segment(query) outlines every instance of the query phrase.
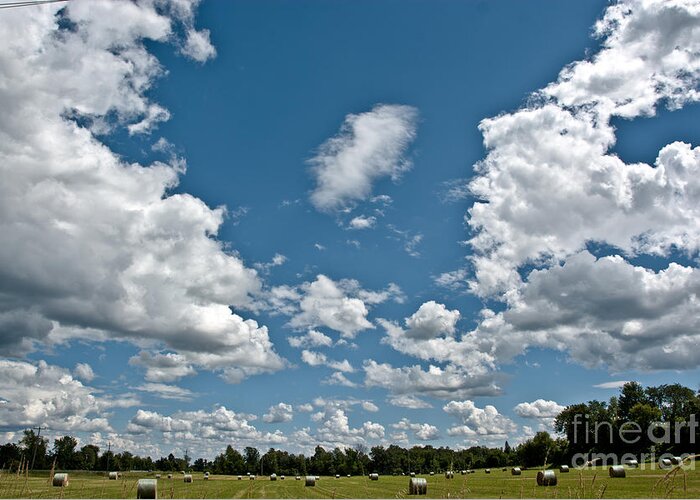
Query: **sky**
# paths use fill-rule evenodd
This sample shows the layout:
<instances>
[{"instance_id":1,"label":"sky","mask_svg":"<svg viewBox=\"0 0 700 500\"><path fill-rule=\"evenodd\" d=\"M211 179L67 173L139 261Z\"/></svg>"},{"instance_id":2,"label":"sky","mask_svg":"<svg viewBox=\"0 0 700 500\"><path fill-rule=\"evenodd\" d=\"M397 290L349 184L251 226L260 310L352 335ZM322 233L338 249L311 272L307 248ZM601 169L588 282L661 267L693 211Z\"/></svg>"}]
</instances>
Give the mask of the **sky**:
<instances>
[{"instance_id":1,"label":"sky","mask_svg":"<svg viewBox=\"0 0 700 500\"><path fill-rule=\"evenodd\" d=\"M651 385L679 382L697 390L700 361L700 148L700 88L700 3L693 1L522 1L390 0L318 1L74 0L0 11L0 173L0 442L17 441L24 429L41 425L49 438L70 434L81 442L155 457L170 454L212 458L228 445L309 453L317 446L431 445L458 448L522 443L539 430L552 431L553 418L568 404L612 397L626 380Z\"/></svg>"}]
</instances>

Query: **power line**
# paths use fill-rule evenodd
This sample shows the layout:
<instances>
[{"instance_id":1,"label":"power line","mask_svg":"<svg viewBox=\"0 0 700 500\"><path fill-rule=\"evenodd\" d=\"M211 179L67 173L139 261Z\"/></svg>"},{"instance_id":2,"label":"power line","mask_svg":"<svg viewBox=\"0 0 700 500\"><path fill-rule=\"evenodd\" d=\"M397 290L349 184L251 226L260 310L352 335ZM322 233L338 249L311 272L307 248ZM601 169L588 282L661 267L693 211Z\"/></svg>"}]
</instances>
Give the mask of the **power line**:
<instances>
[{"instance_id":1,"label":"power line","mask_svg":"<svg viewBox=\"0 0 700 500\"><path fill-rule=\"evenodd\" d=\"M0 10L14 8L35 6L45 4L55 3L62 2L67 2L70 0L28 0L24 1L16 1L4 3L0 3Z\"/></svg>"}]
</instances>

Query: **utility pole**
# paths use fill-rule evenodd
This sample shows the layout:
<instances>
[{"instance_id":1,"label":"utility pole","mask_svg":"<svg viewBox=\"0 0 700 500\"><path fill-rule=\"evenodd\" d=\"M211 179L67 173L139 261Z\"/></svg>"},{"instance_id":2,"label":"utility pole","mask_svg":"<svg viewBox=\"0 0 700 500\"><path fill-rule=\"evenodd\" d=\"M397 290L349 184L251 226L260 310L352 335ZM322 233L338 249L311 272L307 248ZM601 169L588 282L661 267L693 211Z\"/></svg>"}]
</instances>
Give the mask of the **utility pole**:
<instances>
[{"instance_id":1,"label":"utility pole","mask_svg":"<svg viewBox=\"0 0 700 500\"><path fill-rule=\"evenodd\" d=\"M35 436L33 450L32 462L31 463L30 470L33 470L34 465L35 461L36 454L39 438L40 440L40 435L42 428L40 425L39 427L35 427L31 428L32 430L37 429L38 431L37 435Z\"/></svg>"}]
</instances>

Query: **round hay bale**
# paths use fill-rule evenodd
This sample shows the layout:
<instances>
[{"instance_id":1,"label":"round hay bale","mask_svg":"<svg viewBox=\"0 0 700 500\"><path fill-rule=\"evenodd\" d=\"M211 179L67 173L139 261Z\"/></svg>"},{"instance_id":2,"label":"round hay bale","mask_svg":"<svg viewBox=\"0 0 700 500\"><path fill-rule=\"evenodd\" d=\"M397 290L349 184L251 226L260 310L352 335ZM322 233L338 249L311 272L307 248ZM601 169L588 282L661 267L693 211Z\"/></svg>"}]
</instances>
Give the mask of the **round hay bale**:
<instances>
[{"instance_id":1,"label":"round hay bale","mask_svg":"<svg viewBox=\"0 0 700 500\"><path fill-rule=\"evenodd\" d=\"M428 474L431 476L434 476L435 473L432 471Z\"/></svg>"},{"instance_id":2,"label":"round hay bale","mask_svg":"<svg viewBox=\"0 0 700 500\"><path fill-rule=\"evenodd\" d=\"M185 474L185 471L180 471L180 474L183 475Z\"/></svg>"},{"instance_id":3,"label":"round hay bale","mask_svg":"<svg viewBox=\"0 0 700 500\"><path fill-rule=\"evenodd\" d=\"M672 465L681 465L683 461L683 459L682 458L678 456L674 456L669 459L670 460Z\"/></svg>"},{"instance_id":4,"label":"round hay bale","mask_svg":"<svg viewBox=\"0 0 700 500\"><path fill-rule=\"evenodd\" d=\"M411 477L409 480L409 495L427 495L427 481L425 478L421 478Z\"/></svg>"},{"instance_id":5,"label":"round hay bale","mask_svg":"<svg viewBox=\"0 0 700 500\"><path fill-rule=\"evenodd\" d=\"M540 486L557 486L557 477L554 470L546 470L544 471L539 471L537 475L537 484Z\"/></svg>"},{"instance_id":6,"label":"round hay bale","mask_svg":"<svg viewBox=\"0 0 700 500\"><path fill-rule=\"evenodd\" d=\"M567 465L561 465L559 469L561 473L568 473L570 470L569 466Z\"/></svg>"},{"instance_id":7,"label":"round hay bale","mask_svg":"<svg viewBox=\"0 0 700 500\"><path fill-rule=\"evenodd\" d=\"M338 475L337 473L335 476L336 479L339 479L340 477L339 473Z\"/></svg>"},{"instance_id":8,"label":"round hay bale","mask_svg":"<svg viewBox=\"0 0 700 500\"><path fill-rule=\"evenodd\" d=\"M666 458L662 458L664 459L660 459L659 463L661 468L668 468L672 467L672 463L670 459Z\"/></svg>"},{"instance_id":9,"label":"round hay bale","mask_svg":"<svg viewBox=\"0 0 700 500\"><path fill-rule=\"evenodd\" d=\"M350 478L352 476L349 474L348 473L346 477Z\"/></svg>"},{"instance_id":10,"label":"round hay bale","mask_svg":"<svg viewBox=\"0 0 700 500\"><path fill-rule=\"evenodd\" d=\"M305 486L307 487L311 487L315 486L316 482L316 476L306 476L305 479Z\"/></svg>"},{"instance_id":11,"label":"round hay bale","mask_svg":"<svg viewBox=\"0 0 700 500\"><path fill-rule=\"evenodd\" d=\"M207 475L206 474L203 478L203 480L209 480L209 476Z\"/></svg>"},{"instance_id":12,"label":"round hay bale","mask_svg":"<svg viewBox=\"0 0 700 500\"><path fill-rule=\"evenodd\" d=\"M317 481L320 480L320 476L316 475L318 476L315 476L315 478Z\"/></svg>"},{"instance_id":13,"label":"round hay bale","mask_svg":"<svg viewBox=\"0 0 700 500\"><path fill-rule=\"evenodd\" d=\"M626 472L623 466L621 465L615 465L609 467L609 477L614 478L625 478L626 476Z\"/></svg>"},{"instance_id":14,"label":"round hay bale","mask_svg":"<svg viewBox=\"0 0 700 500\"><path fill-rule=\"evenodd\" d=\"M269 476L270 481L276 481L277 479L277 475L274 473Z\"/></svg>"},{"instance_id":15,"label":"round hay bale","mask_svg":"<svg viewBox=\"0 0 700 500\"><path fill-rule=\"evenodd\" d=\"M285 476L283 475L281 475L280 478L280 480L285 480Z\"/></svg>"},{"instance_id":16,"label":"round hay bale","mask_svg":"<svg viewBox=\"0 0 700 500\"><path fill-rule=\"evenodd\" d=\"M109 480L117 480L119 476L119 473L117 472L109 472L108 477Z\"/></svg>"},{"instance_id":17,"label":"round hay bale","mask_svg":"<svg viewBox=\"0 0 700 500\"><path fill-rule=\"evenodd\" d=\"M185 474L183 477L184 484L185 483L191 483L193 482L192 475L190 474Z\"/></svg>"},{"instance_id":18,"label":"round hay bale","mask_svg":"<svg viewBox=\"0 0 700 500\"><path fill-rule=\"evenodd\" d=\"M299 476L295 476L295 480L301 480L301 477Z\"/></svg>"},{"instance_id":19,"label":"round hay bale","mask_svg":"<svg viewBox=\"0 0 700 500\"><path fill-rule=\"evenodd\" d=\"M205 472L204 475L204 476L208 478L210 475L210 473L209 472Z\"/></svg>"},{"instance_id":20,"label":"round hay bale","mask_svg":"<svg viewBox=\"0 0 700 500\"><path fill-rule=\"evenodd\" d=\"M369 479L373 481L378 481L379 479L379 474L377 473L373 473L369 474Z\"/></svg>"},{"instance_id":21,"label":"round hay bale","mask_svg":"<svg viewBox=\"0 0 700 500\"><path fill-rule=\"evenodd\" d=\"M55 487L64 487L68 486L69 482L68 474L66 473L55 473L52 480L52 485Z\"/></svg>"},{"instance_id":22,"label":"round hay bale","mask_svg":"<svg viewBox=\"0 0 700 500\"><path fill-rule=\"evenodd\" d=\"M409 475L410 477L414 477L416 476L415 472L410 472Z\"/></svg>"},{"instance_id":23,"label":"round hay bale","mask_svg":"<svg viewBox=\"0 0 700 500\"><path fill-rule=\"evenodd\" d=\"M505 468L504 466L502 469L502 472L506 472L507 470L506 466Z\"/></svg>"},{"instance_id":24,"label":"round hay bale","mask_svg":"<svg viewBox=\"0 0 700 500\"><path fill-rule=\"evenodd\" d=\"M518 467L513 467L511 470L511 474L515 476L516 475L521 475L522 473L521 469Z\"/></svg>"},{"instance_id":25,"label":"round hay bale","mask_svg":"<svg viewBox=\"0 0 700 500\"><path fill-rule=\"evenodd\" d=\"M161 478L161 474L156 474L155 477L156 479L160 479Z\"/></svg>"},{"instance_id":26,"label":"round hay bale","mask_svg":"<svg viewBox=\"0 0 700 500\"><path fill-rule=\"evenodd\" d=\"M256 476L251 474L249 476L249 480L255 480L256 478Z\"/></svg>"},{"instance_id":27,"label":"round hay bale","mask_svg":"<svg viewBox=\"0 0 700 500\"><path fill-rule=\"evenodd\" d=\"M157 479L139 479L137 483L137 499L157 499Z\"/></svg>"},{"instance_id":28,"label":"round hay bale","mask_svg":"<svg viewBox=\"0 0 700 500\"><path fill-rule=\"evenodd\" d=\"M445 474L445 478L448 479L453 479L454 477L454 473L451 471L446 471Z\"/></svg>"},{"instance_id":29,"label":"round hay bale","mask_svg":"<svg viewBox=\"0 0 700 500\"><path fill-rule=\"evenodd\" d=\"M485 473L488 474L492 473L491 472L491 470L489 469L485 469Z\"/></svg>"},{"instance_id":30,"label":"round hay bale","mask_svg":"<svg viewBox=\"0 0 700 500\"><path fill-rule=\"evenodd\" d=\"M626 460L625 460L624 464L630 467L638 467L639 463L637 459L628 459Z\"/></svg>"},{"instance_id":31,"label":"round hay bale","mask_svg":"<svg viewBox=\"0 0 700 500\"><path fill-rule=\"evenodd\" d=\"M242 480L242 476L240 475L238 475L237 478L237 480Z\"/></svg>"},{"instance_id":32,"label":"round hay bale","mask_svg":"<svg viewBox=\"0 0 700 500\"><path fill-rule=\"evenodd\" d=\"M168 479L172 479L173 478L173 474L171 473L172 474L168 474L167 477Z\"/></svg>"}]
</instances>

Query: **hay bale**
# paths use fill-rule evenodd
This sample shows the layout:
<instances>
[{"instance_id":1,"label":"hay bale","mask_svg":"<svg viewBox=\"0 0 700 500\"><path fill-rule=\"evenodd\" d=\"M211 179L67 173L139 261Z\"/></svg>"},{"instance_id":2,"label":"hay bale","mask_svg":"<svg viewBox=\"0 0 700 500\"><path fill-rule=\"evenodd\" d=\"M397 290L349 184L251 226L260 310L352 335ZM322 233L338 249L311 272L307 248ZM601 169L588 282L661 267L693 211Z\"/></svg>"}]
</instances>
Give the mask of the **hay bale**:
<instances>
[{"instance_id":1,"label":"hay bale","mask_svg":"<svg viewBox=\"0 0 700 500\"><path fill-rule=\"evenodd\" d=\"M485 469L485 473L488 474L492 473L491 472L491 470L489 469Z\"/></svg>"},{"instance_id":2,"label":"hay bale","mask_svg":"<svg viewBox=\"0 0 700 500\"><path fill-rule=\"evenodd\" d=\"M416 476L415 472L410 472L409 475L410 477L414 477Z\"/></svg>"},{"instance_id":3,"label":"hay bale","mask_svg":"<svg viewBox=\"0 0 700 500\"><path fill-rule=\"evenodd\" d=\"M506 472L507 470L506 466L505 468L504 466L502 469L502 472Z\"/></svg>"},{"instance_id":4,"label":"hay bale","mask_svg":"<svg viewBox=\"0 0 700 500\"><path fill-rule=\"evenodd\" d=\"M670 459L664 458L665 459L660 459L659 463L661 468L668 468L672 467L672 463Z\"/></svg>"},{"instance_id":5,"label":"hay bale","mask_svg":"<svg viewBox=\"0 0 700 500\"><path fill-rule=\"evenodd\" d=\"M678 456L674 456L669 459L672 465L681 465L683 461L683 459L682 458Z\"/></svg>"},{"instance_id":6,"label":"hay bale","mask_svg":"<svg viewBox=\"0 0 700 500\"><path fill-rule=\"evenodd\" d=\"M419 478L413 477L409 479L409 495L427 495L427 480L424 478Z\"/></svg>"},{"instance_id":7,"label":"hay bale","mask_svg":"<svg viewBox=\"0 0 700 500\"><path fill-rule=\"evenodd\" d=\"M609 467L609 477L614 478L622 478L626 477L626 472L623 466L621 465L617 465Z\"/></svg>"},{"instance_id":8,"label":"hay bale","mask_svg":"<svg viewBox=\"0 0 700 500\"><path fill-rule=\"evenodd\" d=\"M204 477L208 478L210 475L210 473L209 472L205 472L204 475Z\"/></svg>"},{"instance_id":9,"label":"hay bale","mask_svg":"<svg viewBox=\"0 0 700 500\"><path fill-rule=\"evenodd\" d=\"M55 473L52 480L52 485L55 487L64 487L68 486L69 482L68 474L66 473Z\"/></svg>"},{"instance_id":10,"label":"hay bale","mask_svg":"<svg viewBox=\"0 0 700 500\"><path fill-rule=\"evenodd\" d=\"M111 480L117 480L119 476L119 473L117 472L109 472L108 475L108 479Z\"/></svg>"},{"instance_id":11,"label":"hay bale","mask_svg":"<svg viewBox=\"0 0 700 500\"><path fill-rule=\"evenodd\" d=\"M157 499L157 479L139 479L137 483L137 499Z\"/></svg>"},{"instance_id":12,"label":"hay bale","mask_svg":"<svg viewBox=\"0 0 700 500\"><path fill-rule=\"evenodd\" d=\"M274 473L269 476L270 481L276 481L277 479L277 475Z\"/></svg>"},{"instance_id":13,"label":"hay bale","mask_svg":"<svg viewBox=\"0 0 700 500\"><path fill-rule=\"evenodd\" d=\"M561 465L559 469L561 473L568 473L570 470L569 466L567 465Z\"/></svg>"},{"instance_id":14,"label":"hay bale","mask_svg":"<svg viewBox=\"0 0 700 500\"><path fill-rule=\"evenodd\" d=\"M350 478L352 476L349 474L348 473L346 477Z\"/></svg>"},{"instance_id":15,"label":"hay bale","mask_svg":"<svg viewBox=\"0 0 700 500\"><path fill-rule=\"evenodd\" d=\"M155 477L156 479L160 479L161 478L161 474L156 474Z\"/></svg>"},{"instance_id":16,"label":"hay bale","mask_svg":"<svg viewBox=\"0 0 700 500\"><path fill-rule=\"evenodd\" d=\"M338 475L337 473L335 476L336 479L339 479L340 477L339 473Z\"/></svg>"},{"instance_id":17,"label":"hay bale","mask_svg":"<svg viewBox=\"0 0 700 500\"><path fill-rule=\"evenodd\" d=\"M256 476L251 474L249 474L249 480L255 480L256 478Z\"/></svg>"},{"instance_id":18,"label":"hay bale","mask_svg":"<svg viewBox=\"0 0 700 500\"><path fill-rule=\"evenodd\" d=\"M373 481L378 481L379 479L379 474L377 473L373 473L369 474L369 479Z\"/></svg>"},{"instance_id":19,"label":"hay bale","mask_svg":"<svg viewBox=\"0 0 700 500\"><path fill-rule=\"evenodd\" d=\"M305 479L305 486L307 487L311 487L315 486L316 482L316 476L306 476Z\"/></svg>"},{"instance_id":20,"label":"hay bale","mask_svg":"<svg viewBox=\"0 0 700 500\"><path fill-rule=\"evenodd\" d=\"M169 479L172 479L173 478L173 474L171 473L167 475L168 480Z\"/></svg>"},{"instance_id":21,"label":"hay bale","mask_svg":"<svg viewBox=\"0 0 700 500\"><path fill-rule=\"evenodd\" d=\"M435 473L432 471L428 474L431 476L434 476Z\"/></svg>"},{"instance_id":22,"label":"hay bale","mask_svg":"<svg viewBox=\"0 0 700 500\"><path fill-rule=\"evenodd\" d=\"M185 483L191 483L193 482L192 475L190 474L185 474L183 477L184 484Z\"/></svg>"},{"instance_id":23,"label":"hay bale","mask_svg":"<svg viewBox=\"0 0 700 500\"><path fill-rule=\"evenodd\" d=\"M557 477L554 470L546 470L544 471L539 471L537 475L537 482L538 486L557 486Z\"/></svg>"},{"instance_id":24,"label":"hay bale","mask_svg":"<svg viewBox=\"0 0 700 500\"><path fill-rule=\"evenodd\" d=\"M511 470L511 474L515 476L516 475L521 475L522 473L521 469L518 467L513 467Z\"/></svg>"},{"instance_id":25,"label":"hay bale","mask_svg":"<svg viewBox=\"0 0 700 500\"><path fill-rule=\"evenodd\" d=\"M630 467L638 467L639 463L638 460L631 458L633 459L629 459L625 460L624 464Z\"/></svg>"},{"instance_id":26,"label":"hay bale","mask_svg":"<svg viewBox=\"0 0 700 500\"><path fill-rule=\"evenodd\" d=\"M320 476L316 475L318 476L315 476L315 478L317 481L320 480Z\"/></svg>"},{"instance_id":27,"label":"hay bale","mask_svg":"<svg viewBox=\"0 0 700 500\"><path fill-rule=\"evenodd\" d=\"M281 475L280 478L280 480L285 480L285 476L283 475Z\"/></svg>"},{"instance_id":28,"label":"hay bale","mask_svg":"<svg viewBox=\"0 0 700 500\"><path fill-rule=\"evenodd\" d=\"M453 471L446 471L445 474L445 478L448 479L452 479L454 478L454 474Z\"/></svg>"},{"instance_id":29,"label":"hay bale","mask_svg":"<svg viewBox=\"0 0 700 500\"><path fill-rule=\"evenodd\" d=\"M238 475L237 478L237 480L242 480L242 476L240 475Z\"/></svg>"},{"instance_id":30,"label":"hay bale","mask_svg":"<svg viewBox=\"0 0 700 500\"><path fill-rule=\"evenodd\" d=\"M299 476L295 476L295 480L301 480L301 477Z\"/></svg>"}]
</instances>

